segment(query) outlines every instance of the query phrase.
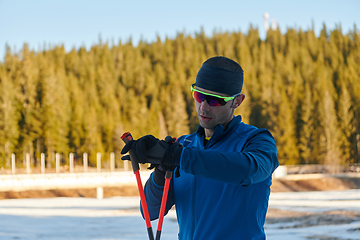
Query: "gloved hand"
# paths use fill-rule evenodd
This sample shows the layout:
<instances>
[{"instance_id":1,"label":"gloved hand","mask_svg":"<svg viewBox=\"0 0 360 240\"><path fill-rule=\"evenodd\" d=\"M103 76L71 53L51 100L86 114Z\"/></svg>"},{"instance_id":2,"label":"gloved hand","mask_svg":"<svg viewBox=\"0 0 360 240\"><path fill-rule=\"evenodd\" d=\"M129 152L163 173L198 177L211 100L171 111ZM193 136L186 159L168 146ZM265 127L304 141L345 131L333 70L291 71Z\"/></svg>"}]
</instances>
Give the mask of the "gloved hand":
<instances>
[{"instance_id":1,"label":"gloved hand","mask_svg":"<svg viewBox=\"0 0 360 240\"><path fill-rule=\"evenodd\" d=\"M150 163L152 168L154 167L163 166L164 170L172 170L176 167L180 167L180 159L183 146L182 144L175 142L174 143L175 139L169 136L164 139L166 140L160 140L151 135L146 135L137 140L132 140L127 143L122 150L120 154L125 154L132 149L132 151L139 163ZM126 155L121 158L123 160L130 160L130 156Z\"/></svg>"}]
</instances>

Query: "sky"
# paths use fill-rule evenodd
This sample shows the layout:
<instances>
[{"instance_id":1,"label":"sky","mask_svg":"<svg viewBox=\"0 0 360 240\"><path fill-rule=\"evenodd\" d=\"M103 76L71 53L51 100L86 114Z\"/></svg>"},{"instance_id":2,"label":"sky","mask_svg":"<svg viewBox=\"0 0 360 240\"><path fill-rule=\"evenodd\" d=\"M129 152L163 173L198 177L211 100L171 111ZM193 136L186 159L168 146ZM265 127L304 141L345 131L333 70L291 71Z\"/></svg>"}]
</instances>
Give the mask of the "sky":
<instances>
[{"instance_id":1,"label":"sky","mask_svg":"<svg viewBox=\"0 0 360 240\"><path fill-rule=\"evenodd\" d=\"M174 39L179 32L191 35L200 32L202 28L206 35L210 36L215 32L227 32L240 31L246 35L251 25L259 30L260 38L265 39L266 33L264 26L264 12L269 13L269 21L277 22L281 32L285 33L288 28L307 30L313 27L316 35L318 36L325 22L327 29L332 30L341 25L343 35L354 29L354 23L360 30L360 0L304 0L300 1L278 0L254 0L250 1L236 0L209 0L205 1L187 0L176 1L164 0L139 0L135 1L109 0L0 0L0 62L4 59L6 44L10 47L11 51L18 53L26 42L33 51L39 51L63 44L66 51L84 46L88 49L93 45L99 43L99 39L110 44L115 44L128 42L130 38L135 46L141 40L151 43L159 37L163 41L167 38Z\"/></svg>"}]
</instances>

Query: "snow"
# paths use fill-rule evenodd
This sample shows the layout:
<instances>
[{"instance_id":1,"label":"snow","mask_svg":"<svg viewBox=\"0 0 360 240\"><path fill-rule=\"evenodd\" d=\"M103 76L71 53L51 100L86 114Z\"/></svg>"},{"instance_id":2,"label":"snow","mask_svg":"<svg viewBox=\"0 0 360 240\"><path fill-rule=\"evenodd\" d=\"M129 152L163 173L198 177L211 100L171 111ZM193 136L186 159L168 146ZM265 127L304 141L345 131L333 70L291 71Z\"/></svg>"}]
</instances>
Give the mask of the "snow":
<instances>
[{"instance_id":1,"label":"snow","mask_svg":"<svg viewBox=\"0 0 360 240\"><path fill-rule=\"evenodd\" d=\"M15 239L44 239L48 240L67 239L132 239L147 239L146 225L139 212L139 197L114 197L112 198L97 199L87 198L60 198L0 200L0 240ZM161 239L165 240L176 239L178 230L174 210L164 220L162 236ZM154 233L157 226L157 221L152 222Z\"/></svg>"},{"instance_id":2,"label":"snow","mask_svg":"<svg viewBox=\"0 0 360 240\"><path fill-rule=\"evenodd\" d=\"M349 190L345 191L338 191L298 192L294 192L272 193L270 197L269 205L272 207L284 210L300 211L304 211L321 212L333 210L353 210L360 211L360 190Z\"/></svg>"},{"instance_id":3,"label":"snow","mask_svg":"<svg viewBox=\"0 0 360 240\"><path fill-rule=\"evenodd\" d=\"M46 240L71 239L133 240L148 239L145 222L140 215L138 197L114 197L105 199L79 198L20 199L0 200L0 240L7 240L14 239L31 240L42 239ZM343 210L360 212L360 190L348 190L344 191L300 192L272 193L269 202L270 208L295 211L320 213L332 210ZM321 239L360 239L360 218L348 224L328 225L322 225L306 227L293 227L297 222L281 222L265 225L267 240L280 240ZM172 240L177 239L178 226L176 220L175 211L171 210L164 220L161 240ZM152 222L153 231L156 233L157 221Z\"/></svg>"}]
</instances>

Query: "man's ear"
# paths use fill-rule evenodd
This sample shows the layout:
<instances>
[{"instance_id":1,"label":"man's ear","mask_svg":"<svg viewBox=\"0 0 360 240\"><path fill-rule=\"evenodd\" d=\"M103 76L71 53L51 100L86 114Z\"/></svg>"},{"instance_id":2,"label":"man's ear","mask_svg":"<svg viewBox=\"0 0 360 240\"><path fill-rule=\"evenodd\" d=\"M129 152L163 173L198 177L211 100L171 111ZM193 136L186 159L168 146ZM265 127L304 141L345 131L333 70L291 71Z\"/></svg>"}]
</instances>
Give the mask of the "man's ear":
<instances>
[{"instance_id":1,"label":"man's ear","mask_svg":"<svg viewBox=\"0 0 360 240\"><path fill-rule=\"evenodd\" d=\"M243 94L241 94L234 99L234 103L232 107L235 109L240 106L243 101L244 101L245 97L245 95Z\"/></svg>"}]
</instances>

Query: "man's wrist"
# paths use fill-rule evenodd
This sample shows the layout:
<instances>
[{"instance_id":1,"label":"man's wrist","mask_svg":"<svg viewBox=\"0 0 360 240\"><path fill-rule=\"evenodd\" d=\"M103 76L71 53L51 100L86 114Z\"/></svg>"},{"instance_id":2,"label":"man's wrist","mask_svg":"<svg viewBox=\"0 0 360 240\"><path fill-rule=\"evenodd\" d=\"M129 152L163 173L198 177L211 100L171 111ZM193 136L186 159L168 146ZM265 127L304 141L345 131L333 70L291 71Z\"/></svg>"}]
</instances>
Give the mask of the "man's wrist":
<instances>
[{"instance_id":1,"label":"man's wrist","mask_svg":"<svg viewBox=\"0 0 360 240\"><path fill-rule=\"evenodd\" d=\"M160 170L158 167L156 167L153 174L153 181L159 186L164 186L165 182L165 171Z\"/></svg>"}]
</instances>

